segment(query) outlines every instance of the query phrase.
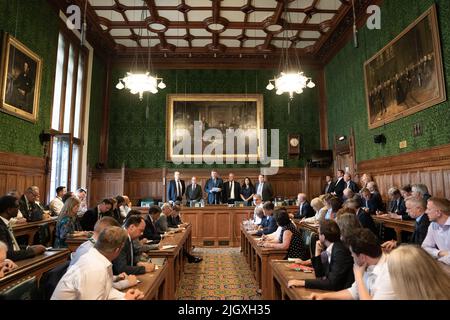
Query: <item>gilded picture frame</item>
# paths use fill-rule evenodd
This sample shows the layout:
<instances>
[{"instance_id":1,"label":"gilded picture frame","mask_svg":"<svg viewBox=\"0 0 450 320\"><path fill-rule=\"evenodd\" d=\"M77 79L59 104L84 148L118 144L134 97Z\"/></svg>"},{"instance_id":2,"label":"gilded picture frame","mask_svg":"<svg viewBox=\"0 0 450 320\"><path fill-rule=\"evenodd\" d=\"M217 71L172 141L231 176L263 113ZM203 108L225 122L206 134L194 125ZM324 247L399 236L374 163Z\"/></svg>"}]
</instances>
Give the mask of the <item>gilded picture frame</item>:
<instances>
[{"instance_id":1,"label":"gilded picture frame","mask_svg":"<svg viewBox=\"0 0 450 320\"><path fill-rule=\"evenodd\" d=\"M364 64L366 102L368 113L368 125L370 129L379 127L443 102L446 101L446 94L436 6L433 5L393 40Z\"/></svg>"},{"instance_id":2,"label":"gilded picture frame","mask_svg":"<svg viewBox=\"0 0 450 320\"><path fill-rule=\"evenodd\" d=\"M205 160L209 161L222 159L226 161L234 160L241 161L259 160L262 143L259 138L259 134L263 126L263 94L168 94L167 99L166 128L166 162L185 162L199 163L198 161ZM174 154L174 147L180 140L180 129L185 131L186 135L195 136L194 132L206 132L210 129L215 129L226 137L227 129L234 129L236 133L243 135L243 139L236 138L236 141L245 141L246 146L243 154L235 145L235 153L227 153L226 141L223 141L223 153L208 155L204 152L210 143L206 139L202 141L201 150L195 148L193 141L190 153ZM256 141L257 145L256 150L252 139L245 135L249 132L257 132ZM251 151L249 144L253 146Z\"/></svg>"},{"instance_id":3,"label":"gilded picture frame","mask_svg":"<svg viewBox=\"0 0 450 320\"><path fill-rule=\"evenodd\" d=\"M41 79L42 67L42 58L35 53L18 40L7 33L3 33L1 64L1 77L0 86L1 90L0 103L0 110L12 115L34 123L38 120L39 103Z\"/></svg>"}]
</instances>

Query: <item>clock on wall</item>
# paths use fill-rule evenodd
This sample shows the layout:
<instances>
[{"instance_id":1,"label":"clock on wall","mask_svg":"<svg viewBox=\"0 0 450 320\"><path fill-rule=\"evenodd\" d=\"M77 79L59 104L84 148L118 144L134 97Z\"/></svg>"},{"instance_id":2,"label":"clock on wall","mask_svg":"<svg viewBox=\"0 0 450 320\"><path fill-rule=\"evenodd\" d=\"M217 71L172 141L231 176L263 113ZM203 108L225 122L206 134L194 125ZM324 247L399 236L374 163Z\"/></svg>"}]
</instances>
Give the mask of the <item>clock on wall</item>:
<instances>
[{"instance_id":1,"label":"clock on wall","mask_svg":"<svg viewBox=\"0 0 450 320\"><path fill-rule=\"evenodd\" d=\"M300 154L300 135L298 134L289 134L288 139L288 155L291 157L298 157Z\"/></svg>"}]
</instances>

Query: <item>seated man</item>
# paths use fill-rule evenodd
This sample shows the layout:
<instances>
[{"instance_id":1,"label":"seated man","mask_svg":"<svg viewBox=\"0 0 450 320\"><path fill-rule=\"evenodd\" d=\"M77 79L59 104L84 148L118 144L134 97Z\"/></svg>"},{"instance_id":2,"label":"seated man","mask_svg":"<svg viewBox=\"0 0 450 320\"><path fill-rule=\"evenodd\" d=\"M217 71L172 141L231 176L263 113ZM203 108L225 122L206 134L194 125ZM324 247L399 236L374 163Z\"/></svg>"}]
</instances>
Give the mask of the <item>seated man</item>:
<instances>
[{"instance_id":1,"label":"seated man","mask_svg":"<svg viewBox=\"0 0 450 320\"><path fill-rule=\"evenodd\" d=\"M8 249L7 245L3 242L0 241L0 279L8 272L18 267L17 266L13 261L12 261L6 258Z\"/></svg>"},{"instance_id":2,"label":"seated man","mask_svg":"<svg viewBox=\"0 0 450 320\"><path fill-rule=\"evenodd\" d=\"M124 272L127 274L143 274L154 271L154 266L152 263L144 262L139 261L139 250L134 246L133 241L137 239L142 235L145 228L145 223L144 219L140 216L136 215L131 215L125 222L124 226L128 234L128 237L121 251L117 258L112 261L114 274L120 274Z\"/></svg>"},{"instance_id":3,"label":"seated man","mask_svg":"<svg viewBox=\"0 0 450 320\"><path fill-rule=\"evenodd\" d=\"M410 217L416 220L415 229L412 235L409 240L410 244L422 245L423 242L427 234L430 222L428 216L425 211L426 211L427 204L425 200L418 198L411 197L406 199L406 210ZM382 246L388 253L397 246L397 239L384 242Z\"/></svg>"},{"instance_id":4,"label":"seated man","mask_svg":"<svg viewBox=\"0 0 450 320\"><path fill-rule=\"evenodd\" d=\"M428 229L427 235L422 244L422 248L426 250L429 254L439 261L450 266L450 200L443 198L432 197L428 199L426 212L431 222Z\"/></svg>"},{"instance_id":5,"label":"seated man","mask_svg":"<svg viewBox=\"0 0 450 320\"><path fill-rule=\"evenodd\" d=\"M253 203L255 206L253 217L253 222L258 225L261 224L263 215L262 208L263 205L262 196L258 194L255 194L253 197Z\"/></svg>"},{"instance_id":6,"label":"seated man","mask_svg":"<svg viewBox=\"0 0 450 320\"><path fill-rule=\"evenodd\" d=\"M84 231L92 231L94 228L96 222L104 216L112 216L113 203L110 199L106 198L97 206L86 211L79 221Z\"/></svg>"},{"instance_id":7,"label":"seated man","mask_svg":"<svg viewBox=\"0 0 450 320\"><path fill-rule=\"evenodd\" d=\"M22 196L19 201L20 211L28 222L33 221L39 221L43 219L44 212L43 212L42 208L38 205L37 201L40 195L38 186L33 186L28 188L27 188L25 192Z\"/></svg>"},{"instance_id":8,"label":"seated man","mask_svg":"<svg viewBox=\"0 0 450 320\"><path fill-rule=\"evenodd\" d=\"M163 234L167 232L171 232L176 231L177 228L178 230L178 226L174 227L173 222L169 227L169 219L173 219L171 217L173 213L173 211L172 206L168 203L164 203L162 207L162 211L158 219L155 223L155 225L156 229L159 234Z\"/></svg>"},{"instance_id":9,"label":"seated man","mask_svg":"<svg viewBox=\"0 0 450 320\"><path fill-rule=\"evenodd\" d=\"M405 216L406 214L408 220L409 216L405 205L405 200L402 196L400 190L397 188L389 188L388 193L390 200L388 204L388 208L387 209L388 213L393 213L400 216Z\"/></svg>"},{"instance_id":10,"label":"seated man","mask_svg":"<svg viewBox=\"0 0 450 320\"><path fill-rule=\"evenodd\" d=\"M355 264L353 269L354 273L355 281L350 288L335 292L323 293L314 293L309 297L314 300L395 300L396 296L393 289L388 269L387 259L380 246L377 238L369 229L362 228L356 230L348 237L347 242Z\"/></svg>"},{"instance_id":11,"label":"seated man","mask_svg":"<svg viewBox=\"0 0 450 320\"><path fill-rule=\"evenodd\" d=\"M7 257L12 260L15 261L27 259L43 253L46 249L44 246L40 245L29 246L25 248L19 246L14 235L13 230L10 224L9 220L16 217L18 212L19 206L19 202L16 197L12 196L4 196L0 198L0 240L6 244L8 248Z\"/></svg>"},{"instance_id":12,"label":"seated man","mask_svg":"<svg viewBox=\"0 0 450 320\"><path fill-rule=\"evenodd\" d=\"M113 287L113 275L111 271L111 261L117 258L120 253L125 241L127 240L127 235L126 231L119 227L108 227L100 233L94 248L92 248L86 253L73 265L68 270L59 282L50 300L139 300L144 298L143 293L137 289L130 289L124 294Z\"/></svg>"},{"instance_id":13,"label":"seated man","mask_svg":"<svg viewBox=\"0 0 450 320\"><path fill-rule=\"evenodd\" d=\"M146 215L145 222L146 225L143 234L144 238L149 239L147 240L157 241L161 240L162 236L157 230L155 224L158 220L162 211L160 207L156 205L154 205L149 208L149 211L147 217Z\"/></svg>"},{"instance_id":14,"label":"seated man","mask_svg":"<svg viewBox=\"0 0 450 320\"><path fill-rule=\"evenodd\" d=\"M350 252L340 240L340 231L337 223L333 220L321 220L319 227L319 242L321 244L316 246L316 256L309 260L303 261L299 259L295 262L304 265L313 265L317 279L297 280L290 280L287 287L298 286L303 286L309 289L317 289L335 291L342 290L350 287L354 281L353 268L353 259Z\"/></svg>"},{"instance_id":15,"label":"seated man","mask_svg":"<svg viewBox=\"0 0 450 320\"><path fill-rule=\"evenodd\" d=\"M353 209L356 211L356 215L361 224L363 228L366 228L370 230L376 235L377 233L377 229L375 225L375 223L372 217L369 213L369 212L360 207L360 203L359 201L354 199L351 199L346 201L345 205L349 208Z\"/></svg>"},{"instance_id":16,"label":"seated man","mask_svg":"<svg viewBox=\"0 0 450 320\"><path fill-rule=\"evenodd\" d=\"M274 233L277 229L277 224L273 216L274 206L273 202L267 201L269 202L264 203L262 210L263 210L264 218L261 224L259 229L256 233L257 236L265 235Z\"/></svg>"},{"instance_id":17,"label":"seated man","mask_svg":"<svg viewBox=\"0 0 450 320\"><path fill-rule=\"evenodd\" d=\"M52 216L58 216L60 213L64 205L62 198L66 192L66 187L62 186L60 186L56 188L56 197L50 202L49 207L50 212Z\"/></svg>"},{"instance_id":18,"label":"seated man","mask_svg":"<svg viewBox=\"0 0 450 320\"><path fill-rule=\"evenodd\" d=\"M312 217L316 214L315 213L313 209L307 200L306 194L302 193L298 194L297 202L298 200L299 209L294 216L295 219L300 219Z\"/></svg>"}]
</instances>

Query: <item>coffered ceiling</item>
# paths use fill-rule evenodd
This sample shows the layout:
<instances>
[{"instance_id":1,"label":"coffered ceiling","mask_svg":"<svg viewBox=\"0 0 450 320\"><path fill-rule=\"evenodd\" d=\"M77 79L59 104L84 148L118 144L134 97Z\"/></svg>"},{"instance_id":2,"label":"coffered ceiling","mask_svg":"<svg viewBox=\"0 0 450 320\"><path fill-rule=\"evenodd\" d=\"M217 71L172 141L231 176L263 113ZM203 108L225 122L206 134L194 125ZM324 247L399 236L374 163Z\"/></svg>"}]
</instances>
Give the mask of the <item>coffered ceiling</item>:
<instances>
[{"instance_id":1,"label":"coffered ceiling","mask_svg":"<svg viewBox=\"0 0 450 320\"><path fill-rule=\"evenodd\" d=\"M273 61L280 53L282 48L292 48L308 63L321 63L328 53L333 33L337 31L339 26L351 12L352 0L88 0L88 16L90 32L95 33L104 50L123 60L131 59L138 52L151 55L157 60L170 59L174 64L189 61L201 64L214 59L240 65L250 62ZM365 0L354 0L356 9L361 12L373 1ZM86 0L74 0L82 7Z\"/></svg>"}]
</instances>

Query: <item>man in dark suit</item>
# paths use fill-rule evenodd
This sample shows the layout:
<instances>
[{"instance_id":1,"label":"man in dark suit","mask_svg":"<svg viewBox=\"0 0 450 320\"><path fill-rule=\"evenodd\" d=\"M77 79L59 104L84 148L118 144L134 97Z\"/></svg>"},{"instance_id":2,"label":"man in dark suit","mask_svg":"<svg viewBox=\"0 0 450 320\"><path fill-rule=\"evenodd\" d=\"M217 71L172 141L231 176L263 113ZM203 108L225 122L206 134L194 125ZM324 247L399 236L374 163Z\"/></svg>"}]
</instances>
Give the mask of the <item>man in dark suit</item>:
<instances>
[{"instance_id":1,"label":"man in dark suit","mask_svg":"<svg viewBox=\"0 0 450 320\"><path fill-rule=\"evenodd\" d=\"M298 286L303 286L309 289L316 289L334 291L342 290L350 287L354 281L353 267L354 263L351 253L340 240L340 233L339 228L334 220L321 220L319 227L319 237L320 245L316 247L316 255L309 260L305 261L295 261L303 265L312 265L314 268L316 279L298 280L290 280L287 287ZM326 249L321 252L322 248Z\"/></svg>"},{"instance_id":2,"label":"man in dark suit","mask_svg":"<svg viewBox=\"0 0 450 320\"><path fill-rule=\"evenodd\" d=\"M267 202L263 204L263 210L264 218L261 223L260 226L260 230L257 230L256 235L258 236L270 234L274 233L277 230L278 226L276 222L274 216L273 218L274 204L271 202Z\"/></svg>"},{"instance_id":3,"label":"man in dark suit","mask_svg":"<svg viewBox=\"0 0 450 320\"><path fill-rule=\"evenodd\" d=\"M234 204L235 201L241 201L240 195L241 191L241 187L239 183L234 180L234 175L233 173L229 173L229 177L228 181L224 183L223 196L223 203Z\"/></svg>"},{"instance_id":4,"label":"man in dark suit","mask_svg":"<svg viewBox=\"0 0 450 320\"><path fill-rule=\"evenodd\" d=\"M329 175L327 175L326 178L326 184L324 190L324 194L332 193L333 191L334 184L333 183L332 177Z\"/></svg>"},{"instance_id":5,"label":"man in dark suit","mask_svg":"<svg viewBox=\"0 0 450 320\"><path fill-rule=\"evenodd\" d=\"M346 201L346 205L347 207L355 210L356 211L356 215L362 227L370 230L376 235L378 234L376 226L368 208L361 208L361 206L360 202L356 199L350 199Z\"/></svg>"},{"instance_id":6,"label":"man in dark suit","mask_svg":"<svg viewBox=\"0 0 450 320\"><path fill-rule=\"evenodd\" d=\"M273 190L271 184L267 182L264 175L260 174L258 177L258 182L255 187L256 193L257 194L261 195L263 202L268 201L272 201L273 199Z\"/></svg>"},{"instance_id":7,"label":"man in dark suit","mask_svg":"<svg viewBox=\"0 0 450 320\"><path fill-rule=\"evenodd\" d=\"M346 186L346 184L343 177L344 175L344 171L340 169L337 172L337 178L336 182L333 182L333 190L332 194L336 196L340 199L342 200L343 192Z\"/></svg>"},{"instance_id":8,"label":"man in dark suit","mask_svg":"<svg viewBox=\"0 0 450 320\"><path fill-rule=\"evenodd\" d=\"M411 198L406 199L406 210L409 215L412 219L416 220L415 224L415 228L413 233L409 239L409 243L421 246L428 233L428 229L430 221L426 212L427 202L423 199ZM396 247L399 239L387 241L381 245L386 251L390 251ZM395 213L391 213L386 216L391 216L396 215Z\"/></svg>"},{"instance_id":9,"label":"man in dark suit","mask_svg":"<svg viewBox=\"0 0 450 320\"><path fill-rule=\"evenodd\" d=\"M155 223L159 218L161 213L161 209L159 206L155 205L149 208L149 210L148 214L145 219L145 228L143 232L143 237L149 240L157 241L161 240L161 234L158 233L156 228Z\"/></svg>"},{"instance_id":10,"label":"man in dark suit","mask_svg":"<svg viewBox=\"0 0 450 320\"><path fill-rule=\"evenodd\" d=\"M208 193L208 204L220 204L222 199L221 198L223 187L223 181L218 175L217 171L213 170L212 172L211 170L211 178L209 178L206 182L204 190Z\"/></svg>"},{"instance_id":11,"label":"man in dark suit","mask_svg":"<svg viewBox=\"0 0 450 320\"><path fill-rule=\"evenodd\" d=\"M12 196L4 196L0 198L0 241L5 243L8 248L7 254L7 258L16 261L31 258L35 256L43 253L46 249L43 245L38 245L30 246L26 248L19 246L16 240L11 226L9 220L16 217L18 212L19 206L19 202L16 197Z\"/></svg>"},{"instance_id":12,"label":"man in dark suit","mask_svg":"<svg viewBox=\"0 0 450 320\"><path fill-rule=\"evenodd\" d=\"M354 181L352 181L351 176L349 173L345 173L344 176L344 180L346 184L345 188L347 188L351 189L354 193L358 193L359 189Z\"/></svg>"},{"instance_id":13,"label":"man in dark suit","mask_svg":"<svg viewBox=\"0 0 450 320\"><path fill-rule=\"evenodd\" d=\"M124 272L127 274L143 274L154 271L154 266L152 263L144 262L139 262L139 252L135 246L133 245L133 241L137 239L142 235L146 225L144 220L141 216L135 215L131 215L126 221L124 226L128 234L128 237L124 244L120 253L118 257L112 261L114 274L118 275Z\"/></svg>"},{"instance_id":14,"label":"man in dark suit","mask_svg":"<svg viewBox=\"0 0 450 320\"><path fill-rule=\"evenodd\" d=\"M19 208L24 218L29 222L35 221L39 221L43 219L43 213L44 215L43 209L35 202L40 196L39 187L33 186L28 188L22 196L19 201Z\"/></svg>"},{"instance_id":15,"label":"man in dark suit","mask_svg":"<svg viewBox=\"0 0 450 320\"><path fill-rule=\"evenodd\" d=\"M312 217L315 215L314 209L312 208L307 200L306 194L302 193L299 193L297 198L299 206L299 210L295 213L294 218L296 219L300 219Z\"/></svg>"},{"instance_id":16,"label":"man in dark suit","mask_svg":"<svg viewBox=\"0 0 450 320\"><path fill-rule=\"evenodd\" d=\"M185 188L185 181L180 179L180 172L175 170L174 175L174 179L169 181L169 185L167 191L167 201L173 201L171 202L181 201L186 189Z\"/></svg>"},{"instance_id":17,"label":"man in dark suit","mask_svg":"<svg viewBox=\"0 0 450 320\"><path fill-rule=\"evenodd\" d=\"M201 201L202 197L202 188L198 183L197 185L197 180L195 176L191 178L191 184L187 186L186 191L186 200L189 205L190 200L191 201L197 201L197 202Z\"/></svg>"},{"instance_id":18,"label":"man in dark suit","mask_svg":"<svg viewBox=\"0 0 450 320\"><path fill-rule=\"evenodd\" d=\"M86 211L83 216L80 220L80 223L84 231L90 231L94 230L95 225L98 220L105 216L112 216L112 210L113 204L110 199L106 198L97 206Z\"/></svg>"},{"instance_id":19,"label":"man in dark suit","mask_svg":"<svg viewBox=\"0 0 450 320\"><path fill-rule=\"evenodd\" d=\"M408 215L405 204L405 202L403 198L399 189L397 188L391 188L388 190L388 194L390 198L390 202L388 204L388 210L387 208L388 213L394 213L401 216Z\"/></svg>"}]
</instances>

